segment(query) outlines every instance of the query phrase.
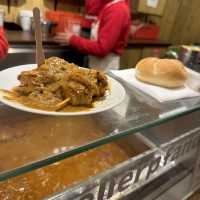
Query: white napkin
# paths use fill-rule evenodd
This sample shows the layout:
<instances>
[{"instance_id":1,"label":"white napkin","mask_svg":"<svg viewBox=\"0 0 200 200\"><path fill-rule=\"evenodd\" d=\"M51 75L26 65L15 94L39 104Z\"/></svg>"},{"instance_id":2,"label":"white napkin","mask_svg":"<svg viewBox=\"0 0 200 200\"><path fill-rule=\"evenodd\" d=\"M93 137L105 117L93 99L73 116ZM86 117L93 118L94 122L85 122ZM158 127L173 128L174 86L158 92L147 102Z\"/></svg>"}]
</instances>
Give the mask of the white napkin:
<instances>
[{"instance_id":1,"label":"white napkin","mask_svg":"<svg viewBox=\"0 0 200 200\"><path fill-rule=\"evenodd\" d=\"M153 97L159 101L160 102L164 102L168 101L181 99L191 97L195 97L200 96L200 93L195 91L191 89L186 85L182 88L174 89L169 89L161 87L148 84L142 82L138 80L135 76L135 69L127 69L125 70L111 70L112 73L125 81L130 84L139 89L145 93Z\"/></svg>"}]
</instances>

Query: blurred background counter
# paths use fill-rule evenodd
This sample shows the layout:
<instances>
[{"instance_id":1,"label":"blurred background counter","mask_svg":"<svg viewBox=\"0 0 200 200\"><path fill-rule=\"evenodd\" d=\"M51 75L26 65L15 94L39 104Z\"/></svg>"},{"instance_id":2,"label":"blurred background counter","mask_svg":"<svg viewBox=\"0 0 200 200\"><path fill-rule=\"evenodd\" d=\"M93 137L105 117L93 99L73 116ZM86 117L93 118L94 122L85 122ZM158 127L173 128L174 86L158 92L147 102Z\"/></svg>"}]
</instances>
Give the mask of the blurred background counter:
<instances>
[{"instance_id":1,"label":"blurred background counter","mask_svg":"<svg viewBox=\"0 0 200 200\"><path fill-rule=\"evenodd\" d=\"M5 31L5 34L9 42L10 46L9 50L8 55L4 60L0 61L1 69L7 68L13 66L30 63L35 63L35 40L34 36L31 32L17 31ZM125 67L134 67L137 62L142 58L148 56L162 56L171 43L167 42L158 40L148 40L130 39L124 53L121 58L121 66ZM47 57L54 56L58 56L82 66L86 66L86 55L84 55L74 49L70 47L64 47L59 45L54 42L52 36L44 35L43 40L45 51Z\"/></svg>"}]
</instances>

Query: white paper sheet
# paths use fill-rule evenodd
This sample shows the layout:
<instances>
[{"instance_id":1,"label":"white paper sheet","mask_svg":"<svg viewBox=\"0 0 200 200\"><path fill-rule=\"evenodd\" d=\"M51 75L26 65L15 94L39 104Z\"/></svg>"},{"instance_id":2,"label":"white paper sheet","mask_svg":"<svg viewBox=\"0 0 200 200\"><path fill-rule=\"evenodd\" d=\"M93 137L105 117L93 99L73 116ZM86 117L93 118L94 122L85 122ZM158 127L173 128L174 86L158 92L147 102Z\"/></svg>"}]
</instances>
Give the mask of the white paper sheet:
<instances>
[{"instance_id":1,"label":"white paper sheet","mask_svg":"<svg viewBox=\"0 0 200 200\"><path fill-rule=\"evenodd\" d=\"M129 69L125 70L111 70L112 73L138 89L151 96L156 99L160 102L164 102L168 101L181 99L185 98L194 97L200 96L200 92L197 92L193 90L186 85L184 87L176 89L170 89L152 85L139 81L135 76L135 69Z\"/></svg>"},{"instance_id":2,"label":"white paper sheet","mask_svg":"<svg viewBox=\"0 0 200 200\"><path fill-rule=\"evenodd\" d=\"M147 5L148 7L157 8L159 1L160 0L147 0Z\"/></svg>"}]
</instances>

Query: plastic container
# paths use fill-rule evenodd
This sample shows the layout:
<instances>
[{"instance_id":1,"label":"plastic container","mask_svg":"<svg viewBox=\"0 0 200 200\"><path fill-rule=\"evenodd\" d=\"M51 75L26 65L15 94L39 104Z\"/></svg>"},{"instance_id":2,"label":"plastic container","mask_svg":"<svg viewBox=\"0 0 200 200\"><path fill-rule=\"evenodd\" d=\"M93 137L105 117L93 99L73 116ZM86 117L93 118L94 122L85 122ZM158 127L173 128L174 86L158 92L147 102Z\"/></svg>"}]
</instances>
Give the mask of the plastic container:
<instances>
[{"instance_id":1,"label":"plastic container","mask_svg":"<svg viewBox=\"0 0 200 200\"><path fill-rule=\"evenodd\" d=\"M52 21L56 23L57 25L55 29L55 32L62 32L69 31L79 35L81 30L82 23L84 19L83 16L80 15L76 13L71 12L53 11L47 11L46 14L46 19Z\"/></svg>"},{"instance_id":2,"label":"plastic container","mask_svg":"<svg viewBox=\"0 0 200 200\"><path fill-rule=\"evenodd\" d=\"M19 14L21 27L22 27L23 31L31 31L31 20L33 16L33 12L29 10L21 10Z\"/></svg>"},{"instance_id":3,"label":"plastic container","mask_svg":"<svg viewBox=\"0 0 200 200\"><path fill-rule=\"evenodd\" d=\"M160 32L160 27L156 25L147 24L146 23L143 27L138 30L133 34L130 36L134 39L138 39L151 40L157 40Z\"/></svg>"}]
</instances>

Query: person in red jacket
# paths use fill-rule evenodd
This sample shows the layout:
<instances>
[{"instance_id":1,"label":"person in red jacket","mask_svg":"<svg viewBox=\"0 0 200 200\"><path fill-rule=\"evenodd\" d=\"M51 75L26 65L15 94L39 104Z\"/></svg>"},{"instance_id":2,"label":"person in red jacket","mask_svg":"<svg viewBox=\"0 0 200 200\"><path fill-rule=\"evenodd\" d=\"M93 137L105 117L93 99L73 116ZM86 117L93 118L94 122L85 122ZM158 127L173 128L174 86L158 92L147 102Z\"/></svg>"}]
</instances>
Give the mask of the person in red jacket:
<instances>
[{"instance_id":1,"label":"person in red jacket","mask_svg":"<svg viewBox=\"0 0 200 200\"><path fill-rule=\"evenodd\" d=\"M4 31L3 28L0 28L0 59L4 58L7 54L8 50L8 44L7 40L4 35Z\"/></svg>"},{"instance_id":2,"label":"person in red jacket","mask_svg":"<svg viewBox=\"0 0 200 200\"><path fill-rule=\"evenodd\" d=\"M80 51L90 55L89 58L89 66L94 68L94 67L105 71L111 69L118 69L120 62L120 56L123 52L128 40L131 19L130 16L130 9L128 4L129 0L101 0L101 4L99 7L100 12L97 21L93 24L91 34L91 38L89 39L84 38L69 32L62 33L58 33L54 40L62 44L67 44L74 47Z\"/></svg>"},{"instance_id":3,"label":"person in red jacket","mask_svg":"<svg viewBox=\"0 0 200 200\"><path fill-rule=\"evenodd\" d=\"M92 23L93 23L97 20L97 16L98 16L102 8L102 5L101 0L85 0L85 19L83 23L82 22L82 27L85 28L91 28Z\"/></svg>"},{"instance_id":4,"label":"person in red jacket","mask_svg":"<svg viewBox=\"0 0 200 200\"><path fill-rule=\"evenodd\" d=\"M98 16L100 11L102 7L102 3L101 0L85 0L85 11L86 15L92 16L96 16L94 17Z\"/></svg>"}]
</instances>

